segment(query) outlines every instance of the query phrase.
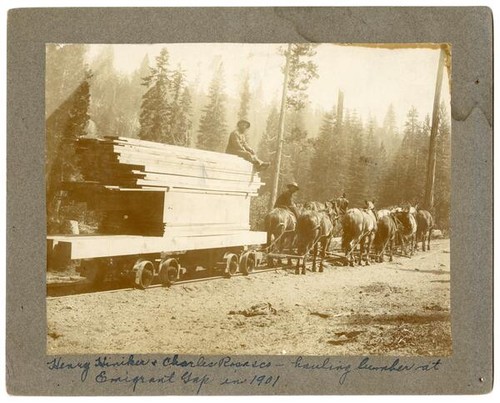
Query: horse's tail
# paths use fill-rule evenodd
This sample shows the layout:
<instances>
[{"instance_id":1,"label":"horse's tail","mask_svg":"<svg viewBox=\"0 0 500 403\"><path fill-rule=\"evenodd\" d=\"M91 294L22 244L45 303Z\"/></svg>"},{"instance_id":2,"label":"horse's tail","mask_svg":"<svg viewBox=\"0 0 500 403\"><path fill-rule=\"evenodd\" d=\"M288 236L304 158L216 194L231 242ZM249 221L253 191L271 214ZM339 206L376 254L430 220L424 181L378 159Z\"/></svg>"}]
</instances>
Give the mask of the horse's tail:
<instances>
[{"instance_id":1,"label":"horse's tail","mask_svg":"<svg viewBox=\"0 0 500 403\"><path fill-rule=\"evenodd\" d=\"M266 226L267 238L266 246L268 249L271 245L273 241L272 237L275 235L275 241L284 232L285 227L284 223L280 222L276 218L276 217L272 215L267 215L265 221ZM278 221L277 223L274 221Z\"/></svg>"},{"instance_id":2,"label":"horse's tail","mask_svg":"<svg viewBox=\"0 0 500 403\"><path fill-rule=\"evenodd\" d=\"M351 236L352 236L350 227L351 221L349 214L345 214L342 224L342 241L341 246L342 244L342 249L346 251L349 249L349 245L351 240Z\"/></svg>"},{"instance_id":3,"label":"horse's tail","mask_svg":"<svg viewBox=\"0 0 500 403\"><path fill-rule=\"evenodd\" d=\"M268 248L270 247L272 240L272 232L270 223L271 219L271 218L270 214L269 214L265 216L265 227L267 235L266 246Z\"/></svg>"}]
</instances>

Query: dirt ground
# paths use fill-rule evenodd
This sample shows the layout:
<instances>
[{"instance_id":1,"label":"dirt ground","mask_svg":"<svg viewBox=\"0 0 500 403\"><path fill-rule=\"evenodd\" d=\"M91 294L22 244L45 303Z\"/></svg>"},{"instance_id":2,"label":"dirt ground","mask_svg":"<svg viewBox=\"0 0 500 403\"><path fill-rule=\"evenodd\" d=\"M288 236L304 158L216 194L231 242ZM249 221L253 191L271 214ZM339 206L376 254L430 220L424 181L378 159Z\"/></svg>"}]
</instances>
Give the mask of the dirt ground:
<instances>
[{"instance_id":1,"label":"dirt ground","mask_svg":"<svg viewBox=\"0 0 500 403\"><path fill-rule=\"evenodd\" d=\"M230 278L188 282L167 288L155 287L144 291L131 289L57 297L47 297L48 354L111 353L254 354L327 355L382 355L415 356L450 355L452 348L450 314L450 240L433 240L429 252L419 252L411 258L395 257L394 262L352 267L326 265L325 273L294 274L293 270L275 270Z\"/></svg>"}]
</instances>

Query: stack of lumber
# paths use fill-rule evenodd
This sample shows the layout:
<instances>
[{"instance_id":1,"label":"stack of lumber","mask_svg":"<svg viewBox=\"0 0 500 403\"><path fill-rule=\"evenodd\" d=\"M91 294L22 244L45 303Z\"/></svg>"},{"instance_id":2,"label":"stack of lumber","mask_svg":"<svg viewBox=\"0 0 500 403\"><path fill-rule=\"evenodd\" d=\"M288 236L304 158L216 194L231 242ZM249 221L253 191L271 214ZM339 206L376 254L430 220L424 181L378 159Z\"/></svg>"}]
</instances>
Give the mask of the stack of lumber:
<instances>
[{"instance_id":1,"label":"stack of lumber","mask_svg":"<svg viewBox=\"0 0 500 403\"><path fill-rule=\"evenodd\" d=\"M77 152L80 158L82 174L86 183L131 188L151 189L158 188L174 188L243 193L253 196L257 195L259 188L263 185L258 176L253 170L252 164L239 157L232 155L140 140L121 137L102 139L79 139L77 143Z\"/></svg>"},{"instance_id":2,"label":"stack of lumber","mask_svg":"<svg viewBox=\"0 0 500 403\"><path fill-rule=\"evenodd\" d=\"M65 189L70 190L74 199L85 202L90 209L102 212L102 221L99 230L100 234L121 235L166 236L210 236L234 234L243 231L249 231L250 199L258 194L258 190L263 184L251 163L237 156L122 137L100 139L78 139L77 150L83 181L66 183Z\"/></svg>"}]
</instances>

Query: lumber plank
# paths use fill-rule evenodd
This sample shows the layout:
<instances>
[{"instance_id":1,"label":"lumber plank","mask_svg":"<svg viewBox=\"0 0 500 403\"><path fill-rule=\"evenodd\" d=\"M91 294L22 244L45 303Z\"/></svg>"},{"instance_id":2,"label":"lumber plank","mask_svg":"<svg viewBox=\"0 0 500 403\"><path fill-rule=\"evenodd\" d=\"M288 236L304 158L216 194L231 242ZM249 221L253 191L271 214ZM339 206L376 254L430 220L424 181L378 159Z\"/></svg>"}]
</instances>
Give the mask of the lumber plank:
<instances>
[{"instance_id":1,"label":"lumber plank","mask_svg":"<svg viewBox=\"0 0 500 403\"><path fill-rule=\"evenodd\" d=\"M155 181L143 179L138 179L135 184L142 187L155 187L166 188L193 189L215 191L231 192L248 194L257 196L258 192L258 188L260 188L260 183L252 187L250 186L237 186L230 187L226 186L216 187L209 186L199 183L201 184L183 184L179 182L174 184L170 184L165 182Z\"/></svg>"},{"instance_id":2,"label":"lumber plank","mask_svg":"<svg viewBox=\"0 0 500 403\"><path fill-rule=\"evenodd\" d=\"M248 231L236 231L226 234L184 236L186 235L167 234L162 237L151 237L127 235L113 235L101 237L91 236L69 236L52 237L53 247L52 254L62 253L64 258L69 260L119 256L127 256L141 254L165 253L183 251L232 247L241 246L266 244L266 232ZM52 259L58 259L58 256L51 256Z\"/></svg>"},{"instance_id":3,"label":"lumber plank","mask_svg":"<svg viewBox=\"0 0 500 403\"><path fill-rule=\"evenodd\" d=\"M186 147L154 142L124 137L105 137L117 144L124 144L147 148L151 148L157 150L163 150L178 154L178 155L195 156L202 159L218 161L222 156L228 160L239 161L245 161L237 156L214 151Z\"/></svg>"}]
</instances>

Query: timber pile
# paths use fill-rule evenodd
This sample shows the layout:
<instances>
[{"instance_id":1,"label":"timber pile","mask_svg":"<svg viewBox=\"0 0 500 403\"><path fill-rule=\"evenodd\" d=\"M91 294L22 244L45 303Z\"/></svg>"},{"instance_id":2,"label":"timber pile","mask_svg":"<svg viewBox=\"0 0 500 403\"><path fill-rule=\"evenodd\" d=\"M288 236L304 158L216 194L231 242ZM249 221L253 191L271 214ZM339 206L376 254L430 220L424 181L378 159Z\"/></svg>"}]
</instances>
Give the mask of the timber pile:
<instances>
[{"instance_id":1,"label":"timber pile","mask_svg":"<svg viewBox=\"0 0 500 403\"><path fill-rule=\"evenodd\" d=\"M129 188L153 189L158 188L170 188L192 189L212 191L244 193L255 197L262 184L259 177L253 170L252 164L237 156L202 150L121 137L103 139L79 139L77 143L77 152L80 158L82 174L86 183Z\"/></svg>"},{"instance_id":2,"label":"timber pile","mask_svg":"<svg viewBox=\"0 0 500 403\"><path fill-rule=\"evenodd\" d=\"M237 156L121 137L109 137L102 139L78 139L76 149L83 181L66 182L65 188L70 191L74 199L85 202L90 209L101 212L102 220L99 230L100 234L158 236L211 236L237 233L249 230L250 198L258 195L258 190L263 184L251 163Z\"/></svg>"}]
</instances>

